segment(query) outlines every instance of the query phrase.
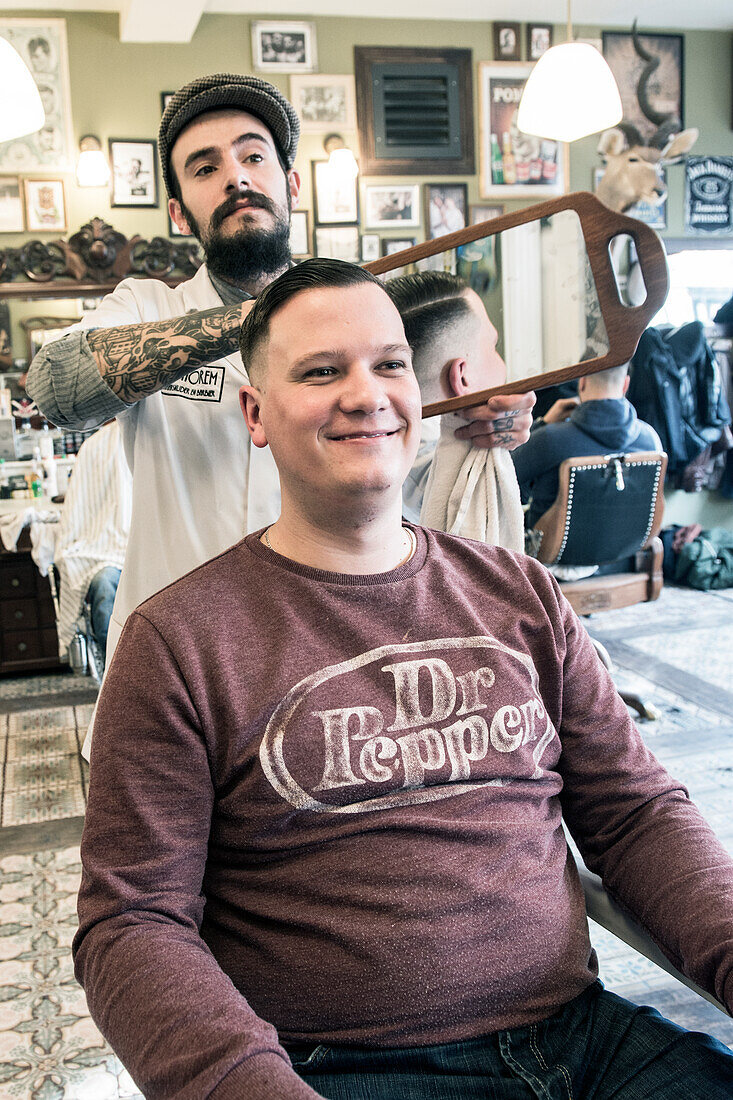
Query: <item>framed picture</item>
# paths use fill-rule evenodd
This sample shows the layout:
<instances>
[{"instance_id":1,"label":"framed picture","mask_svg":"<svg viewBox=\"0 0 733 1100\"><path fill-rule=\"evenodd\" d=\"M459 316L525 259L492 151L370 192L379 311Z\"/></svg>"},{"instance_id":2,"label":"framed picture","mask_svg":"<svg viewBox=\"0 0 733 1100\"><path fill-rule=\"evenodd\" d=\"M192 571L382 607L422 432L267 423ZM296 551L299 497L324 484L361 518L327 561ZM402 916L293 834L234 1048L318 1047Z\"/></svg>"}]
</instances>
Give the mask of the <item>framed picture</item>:
<instances>
[{"instance_id":1,"label":"framed picture","mask_svg":"<svg viewBox=\"0 0 733 1100\"><path fill-rule=\"evenodd\" d=\"M355 88L354 77L350 75L333 75L315 74L313 75L294 75L290 77L290 100L300 120L302 132L322 132L335 127L340 129L357 130L355 99Z\"/></svg>"},{"instance_id":2,"label":"framed picture","mask_svg":"<svg viewBox=\"0 0 733 1100\"><path fill-rule=\"evenodd\" d=\"M526 56L529 61L536 61L552 46L553 34L553 28L552 24L527 24L526 31Z\"/></svg>"},{"instance_id":3,"label":"framed picture","mask_svg":"<svg viewBox=\"0 0 733 1100\"><path fill-rule=\"evenodd\" d=\"M61 336L67 328L78 321L79 317L32 316L20 321L20 326L25 333L28 362L34 357L44 344Z\"/></svg>"},{"instance_id":4,"label":"framed picture","mask_svg":"<svg viewBox=\"0 0 733 1100\"><path fill-rule=\"evenodd\" d=\"M366 185L365 190L366 214L365 223L368 228L382 228L419 227L421 223L420 214L419 184L395 185Z\"/></svg>"},{"instance_id":5,"label":"framed picture","mask_svg":"<svg viewBox=\"0 0 733 1100\"><path fill-rule=\"evenodd\" d=\"M494 204L490 205L482 204L472 204L469 209L469 224L477 224L482 222L491 220L502 215L505 209L504 204Z\"/></svg>"},{"instance_id":6,"label":"framed picture","mask_svg":"<svg viewBox=\"0 0 733 1100\"><path fill-rule=\"evenodd\" d=\"M361 258L362 264L376 260L380 257L380 238L378 234L362 234L361 239Z\"/></svg>"},{"instance_id":7,"label":"framed picture","mask_svg":"<svg viewBox=\"0 0 733 1100\"><path fill-rule=\"evenodd\" d=\"M158 207L156 144L155 140L109 139L109 151L112 170L112 188L111 207Z\"/></svg>"},{"instance_id":8,"label":"framed picture","mask_svg":"<svg viewBox=\"0 0 733 1100\"><path fill-rule=\"evenodd\" d=\"M19 176L0 176L0 233L8 233L23 232L25 228Z\"/></svg>"},{"instance_id":9,"label":"framed picture","mask_svg":"<svg viewBox=\"0 0 733 1100\"><path fill-rule=\"evenodd\" d=\"M638 34L642 46L658 63L642 94L647 96L652 113L669 116L684 125L684 39L682 35L668 34ZM618 84L623 108L623 121L634 125L645 140L651 139L658 127L644 115L639 102L639 82L647 63L636 51L632 33L605 30L602 34L603 54Z\"/></svg>"},{"instance_id":10,"label":"framed picture","mask_svg":"<svg viewBox=\"0 0 733 1100\"><path fill-rule=\"evenodd\" d=\"M667 229L667 193L664 198L659 204L641 200L623 212L628 216L634 217L655 229ZM605 170L602 166L593 169L593 191L596 192ZM662 179L666 189L667 183L667 175L666 168L662 168Z\"/></svg>"},{"instance_id":11,"label":"framed picture","mask_svg":"<svg viewBox=\"0 0 733 1100\"><path fill-rule=\"evenodd\" d=\"M525 63L513 64L481 62L479 66L479 126L480 198L534 198L538 200L562 194L567 190L568 168L567 144L526 135L517 129L516 120L519 102L533 65Z\"/></svg>"},{"instance_id":12,"label":"framed picture","mask_svg":"<svg viewBox=\"0 0 733 1100\"><path fill-rule=\"evenodd\" d=\"M254 68L258 71L308 73L317 69L315 24L308 22L274 20L276 21L253 21L252 26L252 55Z\"/></svg>"},{"instance_id":13,"label":"framed picture","mask_svg":"<svg viewBox=\"0 0 733 1100\"><path fill-rule=\"evenodd\" d=\"M58 232L67 230L67 218L64 185L62 179L25 179L24 184L27 230L31 232Z\"/></svg>"},{"instance_id":14,"label":"framed picture","mask_svg":"<svg viewBox=\"0 0 733 1100\"><path fill-rule=\"evenodd\" d=\"M497 61L519 61L521 57L521 25L517 22L493 22L493 38L494 56Z\"/></svg>"},{"instance_id":15,"label":"framed picture","mask_svg":"<svg viewBox=\"0 0 733 1100\"><path fill-rule=\"evenodd\" d=\"M733 232L733 156L698 156L685 158L685 234L703 235L718 234L729 237Z\"/></svg>"},{"instance_id":16,"label":"framed picture","mask_svg":"<svg viewBox=\"0 0 733 1100\"><path fill-rule=\"evenodd\" d=\"M292 255L296 257L300 257L310 255L310 240L308 210L296 210L291 212L290 227L290 247Z\"/></svg>"},{"instance_id":17,"label":"framed picture","mask_svg":"<svg viewBox=\"0 0 733 1100\"><path fill-rule=\"evenodd\" d=\"M464 228L467 224L468 211L467 184L439 183L439 184L425 184L426 225L428 229L428 239L434 239Z\"/></svg>"},{"instance_id":18,"label":"framed picture","mask_svg":"<svg viewBox=\"0 0 733 1100\"><path fill-rule=\"evenodd\" d=\"M359 235L358 226L339 226L335 227L315 227L315 254L320 257L327 257L342 260L353 263L359 263Z\"/></svg>"},{"instance_id":19,"label":"framed picture","mask_svg":"<svg viewBox=\"0 0 733 1100\"><path fill-rule=\"evenodd\" d=\"M414 246L417 242L416 236L406 238L388 238L382 239L381 246L381 252L382 256L388 256L393 255Z\"/></svg>"},{"instance_id":20,"label":"framed picture","mask_svg":"<svg viewBox=\"0 0 733 1100\"><path fill-rule=\"evenodd\" d=\"M333 171L328 161L311 161L315 221L316 225L358 223L358 187L357 178L349 178Z\"/></svg>"},{"instance_id":21,"label":"framed picture","mask_svg":"<svg viewBox=\"0 0 733 1100\"><path fill-rule=\"evenodd\" d=\"M163 91L160 93L161 115L165 110L165 109L175 93L171 91Z\"/></svg>"},{"instance_id":22,"label":"framed picture","mask_svg":"<svg viewBox=\"0 0 733 1100\"><path fill-rule=\"evenodd\" d=\"M25 62L38 88L45 114L45 124L36 132L0 143L0 173L64 172L72 170L78 150L72 130L71 105L66 30L66 20L37 16L33 18L0 18L0 35L14 47Z\"/></svg>"}]
</instances>

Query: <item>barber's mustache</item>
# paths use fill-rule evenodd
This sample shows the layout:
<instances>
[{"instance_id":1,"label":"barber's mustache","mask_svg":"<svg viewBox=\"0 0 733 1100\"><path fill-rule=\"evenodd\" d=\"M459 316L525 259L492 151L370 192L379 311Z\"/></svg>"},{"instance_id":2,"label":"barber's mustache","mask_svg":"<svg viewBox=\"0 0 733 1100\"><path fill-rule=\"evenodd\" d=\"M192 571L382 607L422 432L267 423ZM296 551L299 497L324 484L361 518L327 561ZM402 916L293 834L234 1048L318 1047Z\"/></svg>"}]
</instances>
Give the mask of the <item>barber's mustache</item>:
<instances>
[{"instance_id":1,"label":"barber's mustache","mask_svg":"<svg viewBox=\"0 0 733 1100\"><path fill-rule=\"evenodd\" d=\"M243 190L229 196L213 213L211 217L211 226L214 230L219 227L227 217L236 211L237 204L244 200L252 207L261 207L277 217L277 209L274 202L264 194L249 190Z\"/></svg>"}]
</instances>

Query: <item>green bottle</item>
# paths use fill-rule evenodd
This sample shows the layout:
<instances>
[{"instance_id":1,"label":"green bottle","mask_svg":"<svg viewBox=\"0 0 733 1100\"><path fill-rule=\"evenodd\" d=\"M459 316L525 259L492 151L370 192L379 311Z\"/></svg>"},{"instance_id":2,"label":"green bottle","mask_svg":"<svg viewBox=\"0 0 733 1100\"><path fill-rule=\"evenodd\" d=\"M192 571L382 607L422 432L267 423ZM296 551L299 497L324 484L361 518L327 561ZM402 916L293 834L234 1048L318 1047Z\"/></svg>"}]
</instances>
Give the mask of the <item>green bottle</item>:
<instances>
[{"instance_id":1,"label":"green bottle","mask_svg":"<svg viewBox=\"0 0 733 1100\"><path fill-rule=\"evenodd\" d=\"M504 173L502 155L496 134L491 133L491 175L493 184L504 184Z\"/></svg>"}]
</instances>

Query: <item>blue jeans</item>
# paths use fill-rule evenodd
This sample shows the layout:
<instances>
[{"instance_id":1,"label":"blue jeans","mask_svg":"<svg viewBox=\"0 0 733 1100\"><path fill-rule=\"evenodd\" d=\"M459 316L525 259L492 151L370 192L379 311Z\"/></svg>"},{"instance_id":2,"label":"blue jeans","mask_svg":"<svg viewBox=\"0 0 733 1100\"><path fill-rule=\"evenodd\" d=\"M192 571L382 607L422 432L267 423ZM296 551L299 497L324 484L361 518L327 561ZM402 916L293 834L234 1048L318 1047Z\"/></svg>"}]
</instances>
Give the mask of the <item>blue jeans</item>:
<instances>
[{"instance_id":1,"label":"blue jeans","mask_svg":"<svg viewBox=\"0 0 733 1100\"><path fill-rule=\"evenodd\" d=\"M107 641L108 627L112 612L116 593L121 573L119 569L112 567L105 567L96 573L91 582L87 591L86 598L90 605L91 613L91 622L94 638L101 652L101 658L104 663Z\"/></svg>"},{"instance_id":2,"label":"blue jeans","mask_svg":"<svg viewBox=\"0 0 733 1100\"><path fill-rule=\"evenodd\" d=\"M730 1100L733 1095L733 1052L711 1037L687 1031L664 1019L655 1009L637 1006L607 991L598 982L550 1018L528 1027L500 1031L481 1038L435 1046L381 1050L308 1044L285 1044L297 1073L317 1092L330 1100L583 1100Z\"/></svg>"}]
</instances>

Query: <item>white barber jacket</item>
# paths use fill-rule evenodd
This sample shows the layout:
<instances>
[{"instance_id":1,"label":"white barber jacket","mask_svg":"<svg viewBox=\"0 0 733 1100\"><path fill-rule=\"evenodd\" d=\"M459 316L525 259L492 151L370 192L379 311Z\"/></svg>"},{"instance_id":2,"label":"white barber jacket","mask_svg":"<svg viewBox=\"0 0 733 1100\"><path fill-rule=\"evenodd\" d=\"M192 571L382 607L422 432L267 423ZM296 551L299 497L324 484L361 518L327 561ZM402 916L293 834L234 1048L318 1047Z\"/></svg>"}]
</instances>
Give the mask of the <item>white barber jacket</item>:
<instances>
[{"instance_id":1,"label":"white barber jacket","mask_svg":"<svg viewBox=\"0 0 733 1100\"><path fill-rule=\"evenodd\" d=\"M134 404L118 416L127 460L134 475L130 536L108 636L108 664L125 621L133 609L152 594L242 538L244 534L275 521L280 509L279 479L270 450L253 448L239 408L238 391L248 379L238 352L193 371L170 386ZM173 289L158 280L125 279L94 311L84 316L74 329L103 328L165 319L223 305L203 266L193 278Z\"/></svg>"}]
</instances>

